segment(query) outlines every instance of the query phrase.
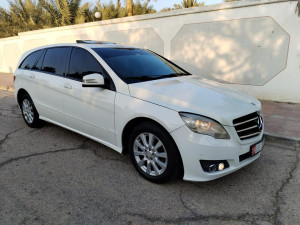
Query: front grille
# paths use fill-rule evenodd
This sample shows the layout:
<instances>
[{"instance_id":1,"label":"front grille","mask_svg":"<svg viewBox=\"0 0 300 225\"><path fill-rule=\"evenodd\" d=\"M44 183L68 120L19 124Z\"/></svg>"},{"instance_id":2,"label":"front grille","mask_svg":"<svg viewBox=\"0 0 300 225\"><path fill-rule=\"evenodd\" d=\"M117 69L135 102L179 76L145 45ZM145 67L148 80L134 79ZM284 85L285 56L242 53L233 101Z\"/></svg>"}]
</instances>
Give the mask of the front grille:
<instances>
[{"instance_id":1,"label":"front grille","mask_svg":"<svg viewBox=\"0 0 300 225\"><path fill-rule=\"evenodd\" d=\"M258 114L260 113L256 112L233 120L233 124L238 135L241 141L242 140L243 140L254 137L259 135L263 128L263 122L262 117Z\"/></svg>"}]
</instances>

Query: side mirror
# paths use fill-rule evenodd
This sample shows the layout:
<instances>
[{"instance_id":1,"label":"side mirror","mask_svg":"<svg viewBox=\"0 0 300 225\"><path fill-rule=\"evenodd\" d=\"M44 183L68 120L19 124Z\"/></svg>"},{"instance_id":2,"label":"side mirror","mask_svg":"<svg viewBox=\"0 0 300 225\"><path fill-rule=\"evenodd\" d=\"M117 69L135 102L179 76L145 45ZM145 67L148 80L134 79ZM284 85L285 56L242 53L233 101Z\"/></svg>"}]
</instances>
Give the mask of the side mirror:
<instances>
[{"instance_id":1,"label":"side mirror","mask_svg":"<svg viewBox=\"0 0 300 225\"><path fill-rule=\"evenodd\" d=\"M105 83L103 75L95 73L93 74L87 75L83 77L82 87L105 87Z\"/></svg>"}]
</instances>

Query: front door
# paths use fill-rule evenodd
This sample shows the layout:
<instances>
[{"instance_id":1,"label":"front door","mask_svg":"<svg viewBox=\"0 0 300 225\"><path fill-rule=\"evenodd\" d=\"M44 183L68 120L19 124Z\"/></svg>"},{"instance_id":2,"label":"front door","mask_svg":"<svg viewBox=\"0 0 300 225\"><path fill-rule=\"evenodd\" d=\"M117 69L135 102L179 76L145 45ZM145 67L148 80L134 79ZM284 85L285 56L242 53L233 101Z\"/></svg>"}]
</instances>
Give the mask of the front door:
<instances>
[{"instance_id":1,"label":"front door","mask_svg":"<svg viewBox=\"0 0 300 225\"><path fill-rule=\"evenodd\" d=\"M116 91L97 87L82 87L82 80L83 76L94 73L102 74L105 78L107 75L98 61L85 49L74 47L72 50L70 58L69 71L66 77L64 78L62 83L63 87L63 106L66 120L65 122L67 126L71 128L95 138L99 139L109 144L116 145L116 141L114 117L114 107Z\"/></svg>"}]
</instances>

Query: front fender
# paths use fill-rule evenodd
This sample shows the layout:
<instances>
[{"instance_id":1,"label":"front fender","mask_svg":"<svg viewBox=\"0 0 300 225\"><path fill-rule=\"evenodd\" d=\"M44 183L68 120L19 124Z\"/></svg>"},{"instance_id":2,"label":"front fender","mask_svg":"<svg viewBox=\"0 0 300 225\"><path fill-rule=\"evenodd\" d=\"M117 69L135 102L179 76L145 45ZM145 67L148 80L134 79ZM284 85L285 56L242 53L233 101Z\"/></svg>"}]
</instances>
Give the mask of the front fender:
<instances>
[{"instance_id":1,"label":"front fender","mask_svg":"<svg viewBox=\"0 0 300 225\"><path fill-rule=\"evenodd\" d=\"M139 99L126 95L117 93L115 104L115 119L116 135L117 143L118 147L122 148L122 133L124 129L128 122L136 118L147 118L155 121L163 127L170 133L175 130L184 125L183 121L179 115L178 112L162 106L158 105Z\"/></svg>"}]
</instances>

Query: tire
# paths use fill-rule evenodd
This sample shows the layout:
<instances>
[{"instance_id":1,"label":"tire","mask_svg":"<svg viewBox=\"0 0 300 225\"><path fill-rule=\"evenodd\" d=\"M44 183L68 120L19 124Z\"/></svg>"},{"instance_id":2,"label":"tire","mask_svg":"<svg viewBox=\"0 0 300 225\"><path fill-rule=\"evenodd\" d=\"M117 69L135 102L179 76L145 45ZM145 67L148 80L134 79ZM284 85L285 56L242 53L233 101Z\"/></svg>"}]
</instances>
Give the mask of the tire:
<instances>
[{"instance_id":1,"label":"tire","mask_svg":"<svg viewBox=\"0 0 300 225\"><path fill-rule=\"evenodd\" d=\"M39 119L39 115L30 96L27 94L25 94L21 97L20 106L22 113L23 118L25 122L29 127L34 128L38 128L42 126L44 122Z\"/></svg>"},{"instance_id":2,"label":"tire","mask_svg":"<svg viewBox=\"0 0 300 225\"><path fill-rule=\"evenodd\" d=\"M172 179L177 178L181 174L182 168L182 162L179 153L178 149L170 134L158 125L154 123L149 122L145 122L135 127L130 135L128 143L128 147L131 160L135 168L141 176L152 182L159 183L163 183Z\"/></svg>"}]
</instances>

